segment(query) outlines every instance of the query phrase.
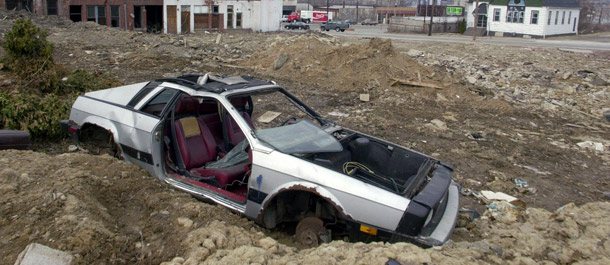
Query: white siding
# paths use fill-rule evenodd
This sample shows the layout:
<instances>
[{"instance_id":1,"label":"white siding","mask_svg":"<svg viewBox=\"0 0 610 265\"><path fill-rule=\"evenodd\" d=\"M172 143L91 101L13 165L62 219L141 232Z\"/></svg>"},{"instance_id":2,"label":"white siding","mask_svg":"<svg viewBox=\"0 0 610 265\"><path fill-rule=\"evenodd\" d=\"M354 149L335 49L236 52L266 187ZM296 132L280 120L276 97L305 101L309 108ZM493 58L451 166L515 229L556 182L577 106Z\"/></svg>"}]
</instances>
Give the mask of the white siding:
<instances>
[{"instance_id":1,"label":"white siding","mask_svg":"<svg viewBox=\"0 0 610 265\"><path fill-rule=\"evenodd\" d=\"M551 35L566 34L576 34L578 30L578 25L579 9L575 8L548 8L544 13L544 20L545 30L544 34L547 36ZM551 24L549 25L547 24L548 18L548 10L552 11ZM559 17L557 25L555 25L555 21L556 11L559 11ZM562 23L563 10L566 14L564 23ZM572 12L571 21L568 22L569 14L570 10ZM576 27L574 27L574 18L577 18Z\"/></svg>"},{"instance_id":2,"label":"white siding","mask_svg":"<svg viewBox=\"0 0 610 265\"><path fill-rule=\"evenodd\" d=\"M563 8L541 7L525 7L524 18L523 23L510 23L506 22L507 6L490 5L488 8L488 31L499 32L509 36L513 33L518 34L541 36L546 36L564 34L576 34L579 26L574 27L574 19L579 17L579 8ZM474 3L466 6L467 22L467 27L474 27ZM533 9L539 12L537 24L531 24L531 17ZM500 17L500 21L493 21L494 17L494 11L497 7L501 10ZM551 24L547 25L548 19L548 10L552 11ZM555 25L555 17L558 10L559 12L559 17L557 25ZM565 13L565 19L562 25L563 10ZM570 11L572 12L569 23L568 21Z\"/></svg>"}]
</instances>

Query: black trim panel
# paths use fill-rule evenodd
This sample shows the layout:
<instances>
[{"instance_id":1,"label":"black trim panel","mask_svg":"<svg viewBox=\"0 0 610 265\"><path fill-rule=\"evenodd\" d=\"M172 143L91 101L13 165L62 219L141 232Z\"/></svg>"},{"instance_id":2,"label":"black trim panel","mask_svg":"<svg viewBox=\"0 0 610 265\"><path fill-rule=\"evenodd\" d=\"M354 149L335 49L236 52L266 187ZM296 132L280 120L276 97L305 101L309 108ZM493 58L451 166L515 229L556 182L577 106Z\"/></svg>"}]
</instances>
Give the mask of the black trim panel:
<instances>
[{"instance_id":1,"label":"black trim panel","mask_svg":"<svg viewBox=\"0 0 610 265\"><path fill-rule=\"evenodd\" d=\"M248 190L247 199L254 202L258 204L261 204L267 196L268 194L265 193L258 190L256 190L251 188Z\"/></svg>"},{"instance_id":2,"label":"black trim panel","mask_svg":"<svg viewBox=\"0 0 610 265\"><path fill-rule=\"evenodd\" d=\"M122 150L125 154L138 160L144 162L148 164L153 165L153 158L151 154L143 152L131 147L127 146L123 144L119 144Z\"/></svg>"}]
</instances>

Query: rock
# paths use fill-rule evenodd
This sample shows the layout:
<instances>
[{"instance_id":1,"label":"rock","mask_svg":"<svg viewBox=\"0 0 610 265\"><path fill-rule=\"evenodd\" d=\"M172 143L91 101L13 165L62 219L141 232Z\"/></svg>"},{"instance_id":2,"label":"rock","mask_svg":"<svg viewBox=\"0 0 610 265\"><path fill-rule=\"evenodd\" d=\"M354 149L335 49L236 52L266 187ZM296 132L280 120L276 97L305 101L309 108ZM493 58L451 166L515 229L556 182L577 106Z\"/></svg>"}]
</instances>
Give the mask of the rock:
<instances>
[{"instance_id":1,"label":"rock","mask_svg":"<svg viewBox=\"0 0 610 265\"><path fill-rule=\"evenodd\" d=\"M437 93L436 96L437 101L448 101L448 99L441 94L439 93Z\"/></svg>"},{"instance_id":2,"label":"rock","mask_svg":"<svg viewBox=\"0 0 610 265\"><path fill-rule=\"evenodd\" d=\"M421 56L425 54L425 52L419 50L411 49L410 49L405 53L409 56L413 57L417 57Z\"/></svg>"},{"instance_id":3,"label":"rock","mask_svg":"<svg viewBox=\"0 0 610 265\"><path fill-rule=\"evenodd\" d=\"M608 84L608 82L598 76L597 76L592 80L591 84L595 85L596 86L607 86Z\"/></svg>"},{"instance_id":4,"label":"rock","mask_svg":"<svg viewBox=\"0 0 610 265\"><path fill-rule=\"evenodd\" d=\"M265 237L267 238L260 239L259 242L258 242L261 247L265 249L270 249L275 246L277 245L277 241L269 237Z\"/></svg>"},{"instance_id":5,"label":"rock","mask_svg":"<svg viewBox=\"0 0 610 265\"><path fill-rule=\"evenodd\" d=\"M177 220L178 224L182 225L183 227L188 228L192 227L193 223L194 222L190 219L185 217L178 217Z\"/></svg>"},{"instance_id":6,"label":"rock","mask_svg":"<svg viewBox=\"0 0 610 265\"><path fill-rule=\"evenodd\" d=\"M36 243L32 243L27 246L24 251L21 252L17 258L15 265L37 265L41 264L50 265L69 265L72 260L72 255L62 251L50 248L50 247Z\"/></svg>"},{"instance_id":7,"label":"rock","mask_svg":"<svg viewBox=\"0 0 610 265\"><path fill-rule=\"evenodd\" d=\"M466 78L469 83L471 84L475 84L477 82L477 78L474 76L469 76Z\"/></svg>"},{"instance_id":8,"label":"rock","mask_svg":"<svg viewBox=\"0 0 610 265\"><path fill-rule=\"evenodd\" d=\"M607 192L603 192L603 198L607 200L610 200L610 191L605 191Z\"/></svg>"},{"instance_id":9,"label":"rock","mask_svg":"<svg viewBox=\"0 0 610 265\"><path fill-rule=\"evenodd\" d=\"M570 78L572 74L571 72L566 72L562 74L561 78L564 80L566 80Z\"/></svg>"},{"instance_id":10,"label":"rock","mask_svg":"<svg viewBox=\"0 0 610 265\"><path fill-rule=\"evenodd\" d=\"M603 116L606 120L606 121L610 122L610 111L609 111L605 113L604 112Z\"/></svg>"},{"instance_id":11,"label":"rock","mask_svg":"<svg viewBox=\"0 0 610 265\"><path fill-rule=\"evenodd\" d=\"M585 149L590 149L603 152L604 150L604 146L603 144L599 142L588 141L585 141L577 143L578 146Z\"/></svg>"},{"instance_id":12,"label":"rock","mask_svg":"<svg viewBox=\"0 0 610 265\"><path fill-rule=\"evenodd\" d=\"M432 128L433 129L443 131L447 130L448 128L445 122L442 121L437 119L433 119L430 123L427 124L427 126Z\"/></svg>"},{"instance_id":13,"label":"rock","mask_svg":"<svg viewBox=\"0 0 610 265\"><path fill-rule=\"evenodd\" d=\"M278 70L282 68L282 66L284 66L289 59L289 55L282 53L280 53L276 58L275 62L274 60L273 70Z\"/></svg>"},{"instance_id":14,"label":"rock","mask_svg":"<svg viewBox=\"0 0 610 265\"><path fill-rule=\"evenodd\" d=\"M543 102L541 105L542 109L546 110L547 111L552 111L556 110L557 106L548 102Z\"/></svg>"},{"instance_id":15,"label":"rock","mask_svg":"<svg viewBox=\"0 0 610 265\"><path fill-rule=\"evenodd\" d=\"M74 152L78 151L78 147L75 145L71 145L68 147L68 151L70 152Z\"/></svg>"},{"instance_id":16,"label":"rock","mask_svg":"<svg viewBox=\"0 0 610 265\"><path fill-rule=\"evenodd\" d=\"M370 100L370 95L368 94L360 94L359 97L360 101L365 102L371 101Z\"/></svg>"}]
</instances>

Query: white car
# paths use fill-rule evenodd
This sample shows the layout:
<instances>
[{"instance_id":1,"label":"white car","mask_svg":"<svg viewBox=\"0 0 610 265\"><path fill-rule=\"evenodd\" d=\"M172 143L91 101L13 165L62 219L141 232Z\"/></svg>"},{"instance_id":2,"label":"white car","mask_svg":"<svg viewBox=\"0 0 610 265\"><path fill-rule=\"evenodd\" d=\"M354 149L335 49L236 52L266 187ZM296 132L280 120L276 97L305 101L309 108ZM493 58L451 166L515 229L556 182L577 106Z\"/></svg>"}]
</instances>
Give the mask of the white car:
<instances>
[{"instance_id":1,"label":"white car","mask_svg":"<svg viewBox=\"0 0 610 265\"><path fill-rule=\"evenodd\" d=\"M310 246L347 236L353 240L411 241L423 246L441 245L450 237L456 221L459 205L458 189L452 179L452 167L446 163L409 149L341 126L323 117L277 84L248 77L205 74L162 79L86 93L78 98L73 105L69 120L62 121L62 128L77 140L96 133L106 133L115 144L117 155L146 169L154 176L176 188L215 202L240 213L271 230L282 223L295 223L298 242Z\"/></svg>"},{"instance_id":2,"label":"white car","mask_svg":"<svg viewBox=\"0 0 610 265\"><path fill-rule=\"evenodd\" d=\"M283 15L281 18L281 22L288 22L288 15Z\"/></svg>"}]
</instances>

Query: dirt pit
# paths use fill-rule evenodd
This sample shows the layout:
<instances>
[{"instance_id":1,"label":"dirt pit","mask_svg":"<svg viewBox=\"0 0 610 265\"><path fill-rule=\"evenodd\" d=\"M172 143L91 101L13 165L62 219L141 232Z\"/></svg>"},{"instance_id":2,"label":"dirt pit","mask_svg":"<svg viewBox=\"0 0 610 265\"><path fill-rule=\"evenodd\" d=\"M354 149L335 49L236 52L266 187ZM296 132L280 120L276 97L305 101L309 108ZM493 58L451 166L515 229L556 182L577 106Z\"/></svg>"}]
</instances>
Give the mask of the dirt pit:
<instances>
[{"instance_id":1,"label":"dirt pit","mask_svg":"<svg viewBox=\"0 0 610 265\"><path fill-rule=\"evenodd\" d=\"M106 155L98 156L80 153L67 153L53 156L29 151L0 151L0 239L0 264L12 264L21 250L30 243L36 242L71 253L74 257L74 264L335 264L383 264L390 258L398 260L402 264L541 264L568 264L581 262L585 264L610 264L610 202L589 203L579 207L570 204L554 212L536 208L518 210L499 202L474 223L462 218L454 236L459 239L439 248L423 249L408 243L351 243L336 241L313 248L302 248L280 242L292 239L288 235L263 229L252 222L216 205L199 201L184 193L171 189L139 168Z\"/></svg>"}]
</instances>

